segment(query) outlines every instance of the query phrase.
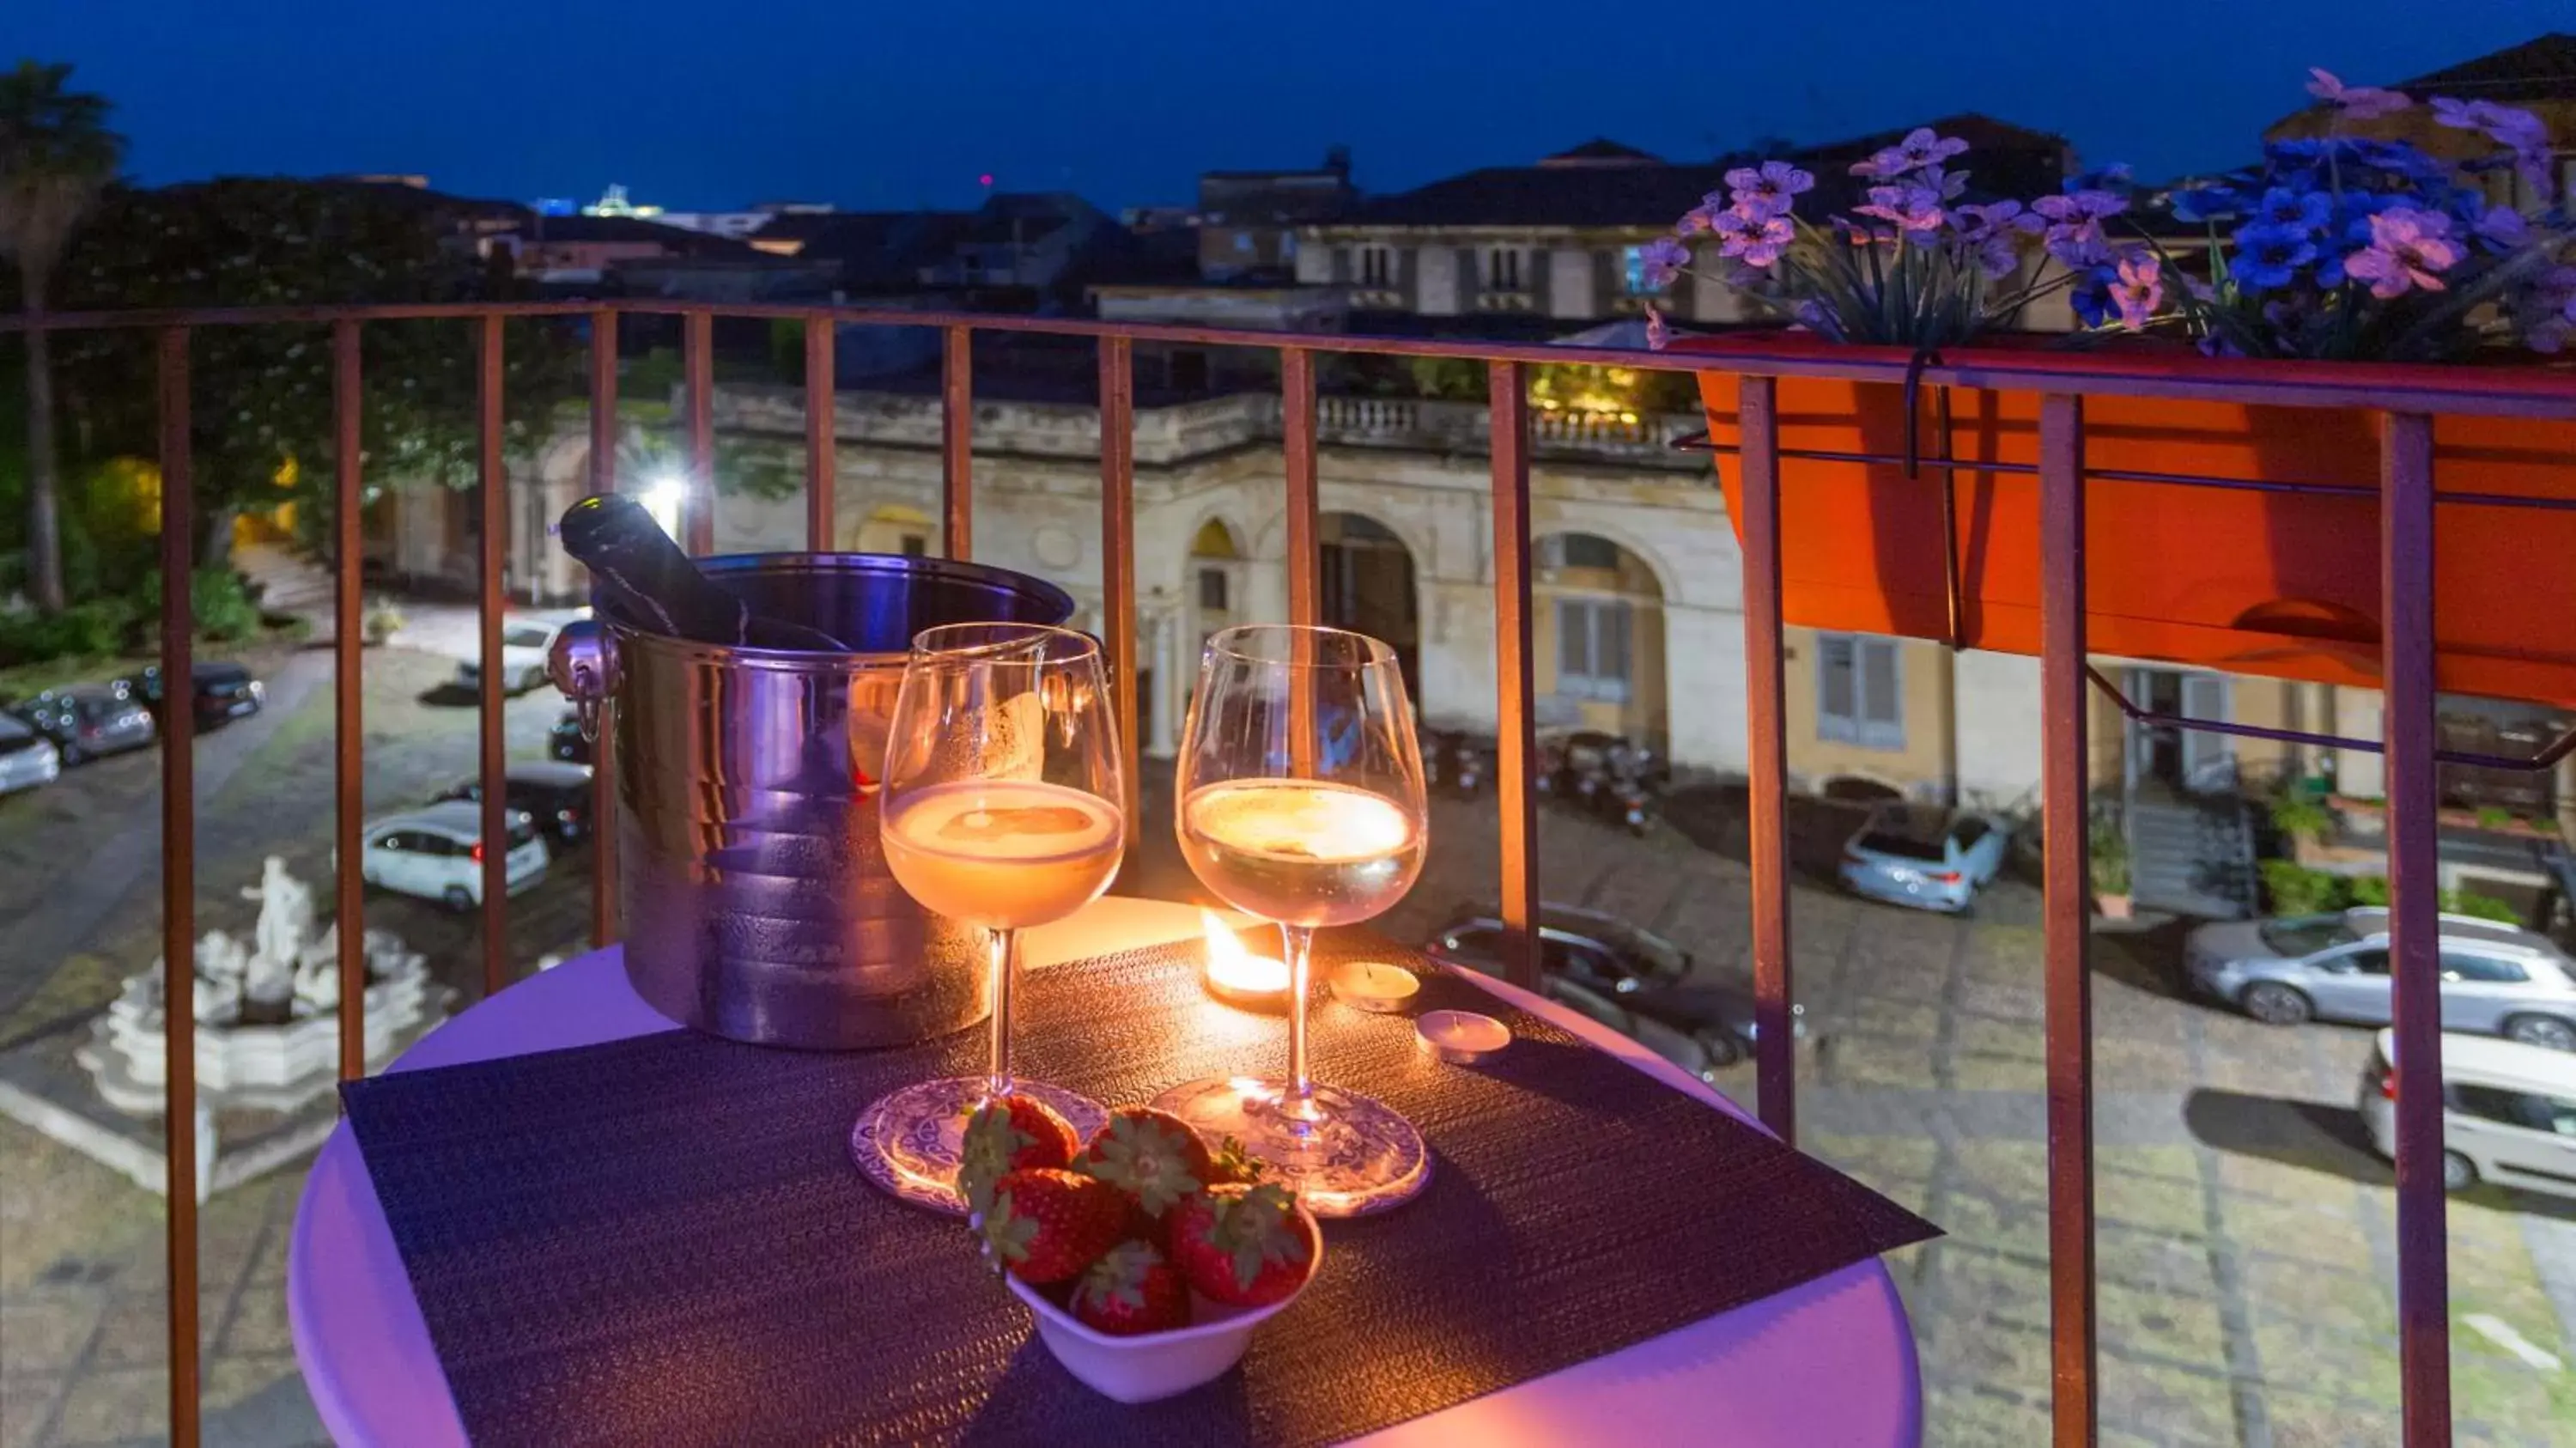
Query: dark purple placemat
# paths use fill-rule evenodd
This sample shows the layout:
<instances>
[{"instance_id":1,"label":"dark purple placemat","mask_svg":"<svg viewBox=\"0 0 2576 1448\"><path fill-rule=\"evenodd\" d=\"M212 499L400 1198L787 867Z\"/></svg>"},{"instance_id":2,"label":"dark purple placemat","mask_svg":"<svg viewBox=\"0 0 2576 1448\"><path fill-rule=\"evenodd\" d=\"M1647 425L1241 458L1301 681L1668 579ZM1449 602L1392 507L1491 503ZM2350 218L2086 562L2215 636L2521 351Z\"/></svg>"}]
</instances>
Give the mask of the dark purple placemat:
<instances>
[{"instance_id":1,"label":"dark purple placemat","mask_svg":"<svg viewBox=\"0 0 2576 1448\"><path fill-rule=\"evenodd\" d=\"M365 1080L343 1087L350 1118L471 1440L484 1445L1018 1444L1311 1445L1338 1441L1547 1374L1937 1234L1933 1227L1847 1178L1453 977L1427 977L1417 1008L1475 1008L1504 1017L1519 1039L1478 1068L1442 1067L1415 1050L1409 1022L1319 1001L1313 1017L1317 1074L1395 1105L1422 1128L1436 1155L1432 1185L1403 1210L1328 1226L1328 1266L1293 1308L1262 1330L1240 1370L1197 1392L1141 1408L1110 1403L1069 1378L1034 1337L1028 1316L981 1267L961 1224L899 1205L865 1185L845 1158L848 1125L862 1103L896 1084L980 1068L978 1031L899 1051L827 1055L762 1050L686 1032ZM1195 942L1032 973L1026 980L1019 1067L1115 1104L1203 1074L1273 1070L1284 1053L1282 1022L1217 1005L1201 991Z\"/></svg>"}]
</instances>

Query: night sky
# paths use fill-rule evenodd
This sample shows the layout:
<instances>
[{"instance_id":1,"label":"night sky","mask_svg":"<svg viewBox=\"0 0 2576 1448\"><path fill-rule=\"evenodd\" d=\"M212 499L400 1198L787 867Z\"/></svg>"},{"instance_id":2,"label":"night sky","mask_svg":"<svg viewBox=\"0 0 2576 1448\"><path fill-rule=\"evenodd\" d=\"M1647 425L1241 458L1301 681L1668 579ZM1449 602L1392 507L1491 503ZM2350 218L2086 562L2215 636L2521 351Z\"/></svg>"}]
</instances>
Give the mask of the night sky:
<instances>
[{"instance_id":1,"label":"night sky","mask_svg":"<svg viewBox=\"0 0 2576 1448\"><path fill-rule=\"evenodd\" d=\"M1816 141L1971 108L2072 137L2088 163L2128 159L2145 179L2241 160L2262 124L2300 105L2306 65L2322 63L2355 82L2399 80L2555 29L2576 29L2576 0L2056 0L1600 5L1571 0L1383 0L1257 5L1208 0L947 0L905 5L843 0L0 0L0 57L74 62L76 84L112 97L136 178L153 184L222 174L425 173L440 190L513 199L594 195L610 181L675 210L805 198L867 209L973 205L986 171L1005 189L1074 189L1104 207L1190 201L1197 171L1311 165L1335 141L1351 145L1362 186L1388 192L1485 164L1515 164L1601 134L1677 159L1701 158L1769 133Z\"/></svg>"}]
</instances>

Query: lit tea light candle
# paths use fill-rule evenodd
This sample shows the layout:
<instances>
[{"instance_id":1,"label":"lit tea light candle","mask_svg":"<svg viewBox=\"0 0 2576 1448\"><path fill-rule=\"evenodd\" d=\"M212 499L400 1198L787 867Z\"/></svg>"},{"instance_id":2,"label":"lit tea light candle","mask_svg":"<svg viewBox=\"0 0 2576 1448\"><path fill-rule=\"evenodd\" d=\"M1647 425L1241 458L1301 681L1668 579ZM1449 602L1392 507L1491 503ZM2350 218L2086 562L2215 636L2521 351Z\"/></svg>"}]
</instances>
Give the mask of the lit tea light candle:
<instances>
[{"instance_id":1,"label":"lit tea light candle","mask_svg":"<svg viewBox=\"0 0 2576 1448\"><path fill-rule=\"evenodd\" d=\"M1330 986L1336 998L1359 1009L1377 1013L1393 1013L1403 1010L1420 991L1419 980L1410 972L1392 965L1370 962L1350 962L1335 968L1330 976Z\"/></svg>"},{"instance_id":2,"label":"lit tea light candle","mask_svg":"<svg viewBox=\"0 0 2576 1448\"><path fill-rule=\"evenodd\" d=\"M1207 989L1220 1000L1246 1009L1275 1010L1283 1009L1288 995L1289 969L1284 961L1254 955L1213 912L1201 910L1206 944L1207 964L1204 978Z\"/></svg>"},{"instance_id":3,"label":"lit tea light candle","mask_svg":"<svg viewBox=\"0 0 2576 1448\"><path fill-rule=\"evenodd\" d=\"M1426 1013L1415 1023L1419 1045L1443 1061L1453 1064L1472 1064L1505 1048L1513 1040L1509 1028L1495 1018L1472 1012L1443 1010Z\"/></svg>"}]
</instances>

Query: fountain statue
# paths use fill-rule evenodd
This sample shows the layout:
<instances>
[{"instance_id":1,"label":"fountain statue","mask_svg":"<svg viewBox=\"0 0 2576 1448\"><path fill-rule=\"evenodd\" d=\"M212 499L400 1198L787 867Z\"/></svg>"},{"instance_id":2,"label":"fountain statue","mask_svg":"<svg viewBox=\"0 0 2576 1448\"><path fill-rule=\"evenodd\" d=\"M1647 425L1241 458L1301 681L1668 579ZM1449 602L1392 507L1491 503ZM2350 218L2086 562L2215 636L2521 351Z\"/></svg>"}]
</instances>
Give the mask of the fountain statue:
<instances>
[{"instance_id":1,"label":"fountain statue","mask_svg":"<svg viewBox=\"0 0 2576 1448\"><path fill-rule=\"evenodd\" d=\"M289 872L282 857L269 856L260 883L241 892L261 906L251 942L211 929L197 942L190 965L189 1010L194 1019L202 1137L225 1112L241 1110L294 1114L332 1094L338 1079L341 983L337 921L317 932L313 890ZM131 1116L158 1116L164 1108L164 1043L169 995L165 962L129 977L75 1055L108 1105ZM371 928L364 933L363 1056L372 1070L447 1016L453 993L432 980L424 957L390 932ZM200 1196L215 1180L211 1142L200 1153Z\"/></svg>"}]
</instances>

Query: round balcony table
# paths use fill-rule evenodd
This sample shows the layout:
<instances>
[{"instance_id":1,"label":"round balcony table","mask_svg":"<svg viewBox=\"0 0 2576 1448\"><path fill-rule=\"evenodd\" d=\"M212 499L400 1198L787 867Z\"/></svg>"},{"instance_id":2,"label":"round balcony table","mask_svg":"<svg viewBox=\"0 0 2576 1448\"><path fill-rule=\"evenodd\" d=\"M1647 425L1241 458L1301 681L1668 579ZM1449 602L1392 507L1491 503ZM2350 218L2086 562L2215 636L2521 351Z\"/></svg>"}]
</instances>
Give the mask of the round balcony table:
<instances>
[{"instance_id":1,"label":"round balcony table","mask_svg":"<svg viewBox=\"0 0 2576 1448\"><path fill-rule=\"evenodd\" d=\"M1367 1436L1371 1448L1429 1448L1462 1442L1493 1448L1592 1441L1832 1448L1920 1443L1920 1380L1910 1325L1886 1267L1872 1260L1631 1347ZM358 1147L344 1123L321 1149L300 1201L289 1246L288 1299L296 1352L319 1415L338 1443L354 1448L463 1448L466 1437ZM593 1043L676 1028L632 993L612 946L520 983L440 1026L387 1069L417 1069ZM1066 921L1024 936L1024 962L1032 968L1187 938L1201 930L1195 907L1109 897ZM1497 981L1484 983L1504 1000L1557 1022L1648 1073L1742 1117L1730 1101L1635 1043L1556 1005Z\"/></svg>"}]
</instances>

